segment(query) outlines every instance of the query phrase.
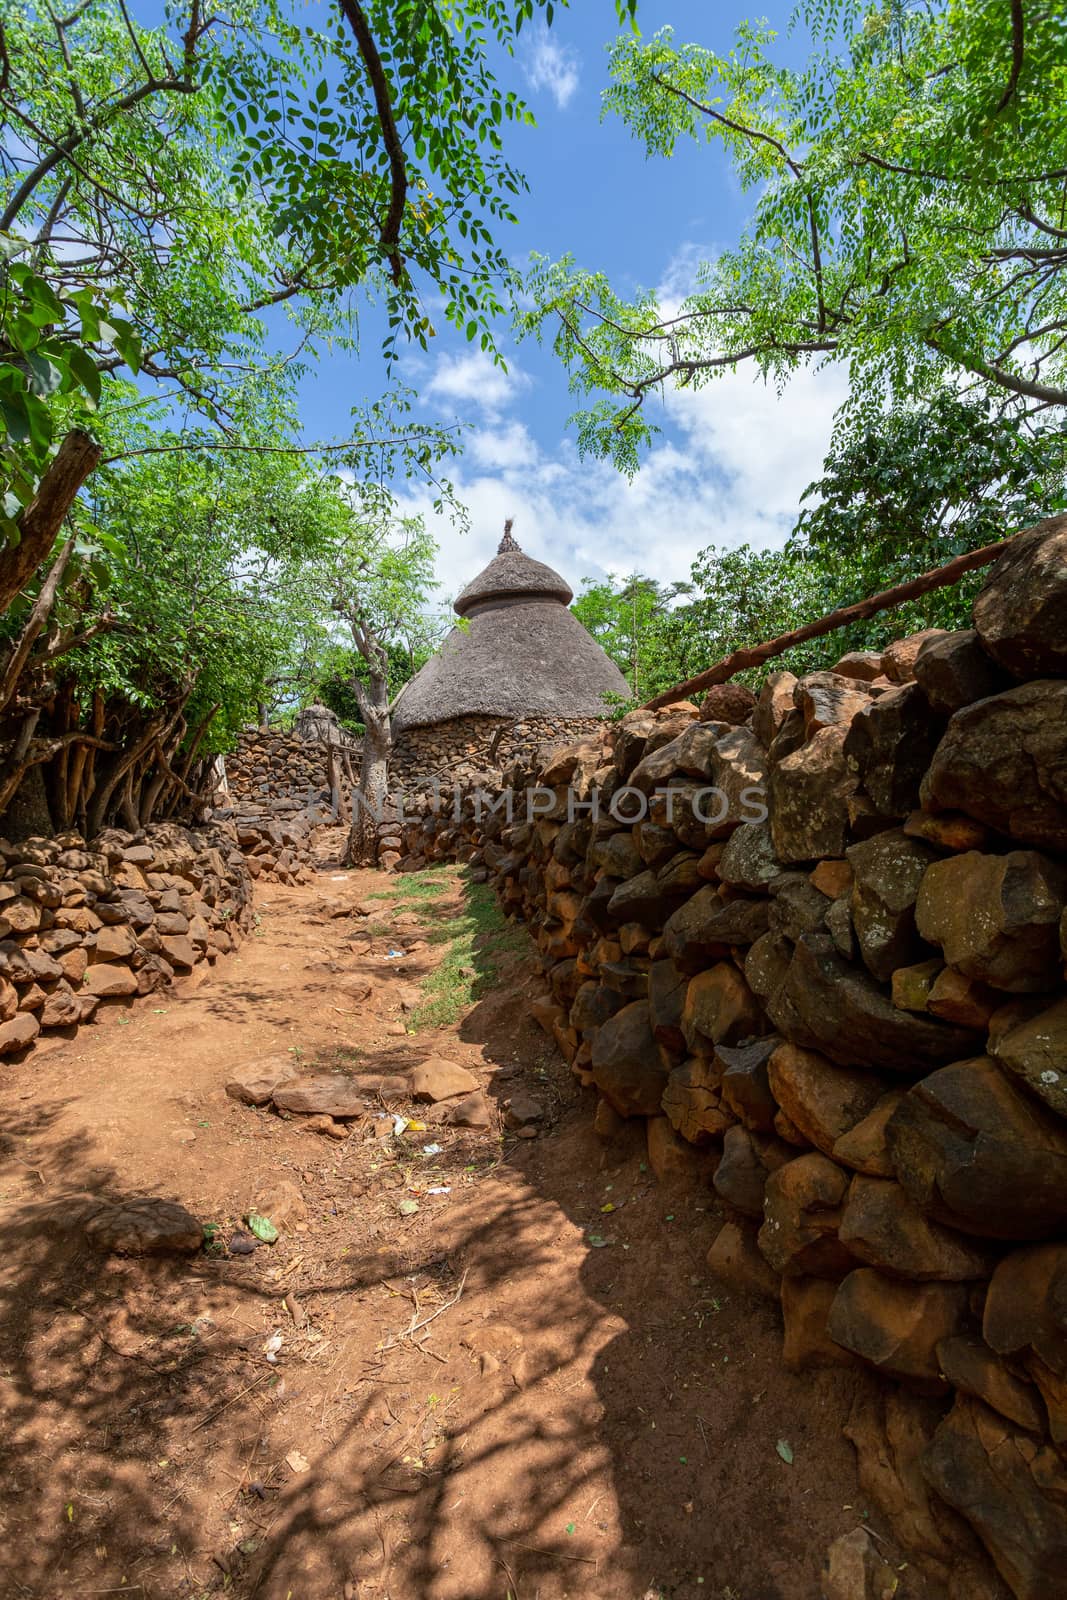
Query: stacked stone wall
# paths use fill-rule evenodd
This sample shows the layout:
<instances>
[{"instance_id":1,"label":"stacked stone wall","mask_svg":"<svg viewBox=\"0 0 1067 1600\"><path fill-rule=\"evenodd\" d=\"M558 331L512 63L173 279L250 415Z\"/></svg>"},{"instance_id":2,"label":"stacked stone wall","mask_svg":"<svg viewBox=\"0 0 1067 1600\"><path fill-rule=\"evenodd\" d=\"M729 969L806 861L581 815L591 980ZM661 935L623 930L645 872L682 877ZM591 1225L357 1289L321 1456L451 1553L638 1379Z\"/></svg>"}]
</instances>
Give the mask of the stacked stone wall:
<instances>
[{"instance_id":1,"label":"stacked stone wall","mask_svg":"<svg viewBox=\"0 0 1067 1600\"><path fill-rule=\"evenodd\" d=\"M517 761L530 761L544 743L576 739L601 728L601 718L571 719L532 717L517 721L511 718L472 715L405 731L396 740L390 764L391 785L413 795L423 792L435 776L443 787L466 780L490 768L500 771Z\"/></svg>"},{"instance_id":2,"label":"stacked stone wall","mask_svg":"<svg viewBox=\"0 0 1067 1600\"><path fill-rule=\"evenodd\" d=\"M0 838L0 1055L18 1055L92 1021L101 1004L121 1003L165 987L194 968L234 949L252 920L252 882L233 831L219 825L195 829L160 823L134 834L111 828L88 843L74 832L12 844Z\"/></svg>"},{"instance_id":3,"label":"stacked stone wall","mask_svg":"<svg viewBox=\"0 0 1067 1600\"><path fill-rule=\"evenodd\" d=\"M940 1595L1048 1600L1063 1592L1067 1548L1067 518L1020 535L990 573L968 631L920 634L801 679L774 671L756 698L734 684L712 691L704 705L629 714L615 727L508 772L517 813L477 813L472 781L458 820L426 810L405 828L403 868L444 859L465 862L532 931L546 979L533 1011L590 1091L598 1131L610 1142L643 1123L650 1165L662 1179L711 1184L725 1217L708 1259L715 1276L773 1295L781 1306L784 1362L796 1372L822 1366L871 1368L885 1380L880 1404L862 1403L849 1423L864 1491ZM535 783L542 791L528 819L522 793Z\"/></svg>"},{"instance_id":4,"label":"stacked stone wall","mask_svg":"<svg viewBox=\"0 0 1067 1600\"><path fill-rule=\"evenodd\" d=\"M272 805L279 811L293 812L312 802L330 800L330 789L327 745L322 741L306 741L294 734L249 728L241 731L236 750L224 759L231 801L236 808L265 808ZM346 802L351 785L350 773L358 774L360 744L355 742L341 746L342 756L339 765L343 796Z\"/></svg>"}]
</instances>

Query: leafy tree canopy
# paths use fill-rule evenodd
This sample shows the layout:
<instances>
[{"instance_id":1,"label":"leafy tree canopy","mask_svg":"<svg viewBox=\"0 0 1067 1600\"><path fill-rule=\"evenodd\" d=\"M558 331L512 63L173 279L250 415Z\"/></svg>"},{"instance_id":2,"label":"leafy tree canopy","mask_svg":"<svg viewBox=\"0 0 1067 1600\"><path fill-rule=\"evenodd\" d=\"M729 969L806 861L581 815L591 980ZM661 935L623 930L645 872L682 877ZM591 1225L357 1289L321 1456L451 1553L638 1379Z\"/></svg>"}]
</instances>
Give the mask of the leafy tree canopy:
<instances>
[{"instance_id":1,"label":"leafy tree canopy","mask_svg":"<svg viewBox=\"0 0 1067 1600\"><path fill-rule=\"evenodd\" d=\"M1067 400L1067 32L1061 8L1036 0L951 0L939 5L891 0L808 0L798 10L814 41L810 60L797 70L777 64L774 33L763 24L743 23L728 55L676 42L669 28L647 40L623 36L613 48L605 110L620 116L651 156L669 158L681 138L721 144L741 184L755 196L751 220L737 244L700 266L694 290L675 306L648 292L624 298L600 272L581 269L570 259L537 263L530 281L538 306L523 319L527 331L550 334L579 398L579 443L632 472L652 432L645 401L665 386L696 387L747 362L778 384L800 365L832 359L848 364L855 399L912 403L962 375L983 393L1010 397L1027 413L1059 415Z\"/></svg>"},{"instance_id":2,"label":"leafy tree canopy","mask_svg":"<svg viewBox=\"0 0 1067 1600\"><path fill-rule=\"evenodd\" d=\"M41 3L5 9L0 44L0 504L0 536L13 540L57 438L108 397L107 374L140 370L142 389L163 397L200 437L224 444L242 424L250 392L277 396L279 427L294 425L285 383L331 339L357 337L355 290L375 291L385 301L388 355L407 339L425 344L433 332L423 299L427 288L442 298L444 318L492 354L507 260L492 230L509 222L522 179L503 155L504 125L531 118L519 98L499 87L487 63L491 44L509 51L522 24L554 7L544 0L336 0L313 21L291 0L237 0L218 13L198 0L177 0L158 27L135 23L124 0L87 0L64 15ZM271 335L267 313L285 310L291 338Z\"/></svg>"}]
</instances>

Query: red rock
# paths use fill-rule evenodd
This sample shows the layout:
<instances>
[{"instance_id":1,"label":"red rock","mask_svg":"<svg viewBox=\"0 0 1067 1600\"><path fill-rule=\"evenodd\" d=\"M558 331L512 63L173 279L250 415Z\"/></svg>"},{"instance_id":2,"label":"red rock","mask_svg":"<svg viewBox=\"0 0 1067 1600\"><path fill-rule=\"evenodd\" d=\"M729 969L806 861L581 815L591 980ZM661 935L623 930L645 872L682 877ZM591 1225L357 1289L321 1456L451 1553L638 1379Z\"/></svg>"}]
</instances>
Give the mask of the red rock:
<instances>
[{"instance_id":1,"label":"red rock","mask_svg":"<svg viewBox=\"0 0 1067 1600\"><path fill-rule=\"evenodd\" d=\"M721 1136L733 1120L731 1114L721 1107L719 1085L721 1070L712 1059L692 1056L671 1072L662 1093L661 1107L675 1131L692 1144L704 1145Z\"/></svg>"},{"instance_id":2,"label":"red rock","mask_svg":"<svg viewBox=\"0 0 1067 1600\"><path fill-rule=\"evenodd\" d=\"M768 1171L761 1158L759 1150L749 1131L741 1126L732 1126L724 1132L722 1157L714 1174L713 1185L720 1197L735 1211L752 1218L763 1219L764 1197Z\"/></svg>"},{"instance_id":3,"label":"red rock","mask_svg":"<svg viewBox=\"0 0 1067 1600\"><path fill-rule=\"evenodd\" d=\"M1038 1001L1005 1007L994 1013L990 1021L989 1051L996 1061L1062 1117L1067 1117L1067 997L1045 1007Z\"/></svg>"},{"instance_id":4,"label":"red rock","mask_svg":"<svg viewBox=\"0 0 1067 1600\"><path fill-rule=\"evenodd\" d=\"M951 813L936 814L916 809L910 813L903 825L903 831L909 837L923 839L943 850L957 852L986 849L990 841L990 829L963 814Z\"/></svg>"},{"instance_id":5,"label":"red rock","mask_svg":"<svg viewBox=\"0 0 1067 1600\"><path fill-rule=\"evenodd\" d=\"M895 970L921 958L923 951L916 928L915 905L926 870L938 859L934 850L926 844L910 838L896 828L879 834L850 847L846 855L854 873L850 907L853 927L863 961L874 978L888 982Z\"/></svg>"},{"instance_id":6,"label":"red rock","mask_svg":"<svg viewBox=\"0 0 1067 1600\"><path fill-rule=\"evenodd\" d=\"M855 1365L855 1358L830 1338L827 1329L830 1311L837 1293L838 1283L820 1278L786 1276L781 1279L781 1304L784 1326L782 1354L783 1363L788 1371L799 1372L814 1368Z\"/></svg>"},{"instance_id":7,"label":"red rock","mask_svg":"<svg viewBox=\"0 0 1067 1600\"><path fill-rule=\"evenodd\" d=\"M180 1204L163 1199L145 1198L128 1200L101 1206L90 1213L85 1222L85 1234L90 1243L100 1249L121 1254L191 1253L200 1249L203 1243L202 1224Z\"/></svg>"},{"instance_id":8,"label":"red rock","mask_svg":"<svg viewBox=\"0 0 1067 1600\"><path fill-rule=\"evenodd\" d=\"M779 1275L771 1268L755 1243L754 1230L731 1221L723 1225L708 1252L707 1265L712 1277L716 1280L775 1301L779 1299Z\"/></svg>"},{"instance_id":9,"label":"red rock","mask_svg":"<svg viewBox=\"0 0 1067 1600\"><path fill-rule=\"evenodd\" d=\"M664 925L664 951L680 969L690 974L700 974L711 963L725 955L731 946L751 944L767 931L769 910L766 900L733 899L724 901L714 887L706 884L670 914Z\"/></svg>"},{"instance_id":10,"label":"red rock","mask_svg":"<svg viewBox=\"0 0 1067 1600\"><path fill-rule=\"evenodd\" d=\"M712 686L701 703L699 710L700 720L707 722L716 722L734 726L744 724L752 716L757 703L755 695L743 685L735 683L724 683Z\"/></svg>"},{"instance_id":11,"label":"red rock","mask_svg":"<svg viewBox=\"0 0 1067 1600\"><path fill-rule=\"evenodd\" d=\"M772 1267L779 1273L837 1278L848 1271L854 1260L837 1236L848 1186L848 1176L824 1156L813 1152L786 1163L768 1177L765 1194L764 1222L759 1234L759 1247Z\"/></svg>"},{"instance_id":12,"label":"red rock","mask_svg":"<svg viewBox=\"0 0 1067 1600\"><path fill-rule=\"evenodd\" d=\"M231 1098L245 1104L260 1106L268 1103L272 1098L276 1089L294 1081L299 1075L293 1056L278 1055L257 1061L238 1071L233 1078L226 1083L225 1092Z\"/></svg>"},{"instance_id":13,"label":"red rock","mask_svg":"<svg viewBox=\"0 0 1067 1600\"><path fill-rule=\"evenodd\" d=\"M103 963L87 967L84 979L84 989L98 999L112 998L130 996L137 992L137 979L128 967L120 964Z\"/></svg>"},{"instance_id":14,"label":"red rock","mask_svg":"<svg viewBox=\"0 0 1067 1600\"><path fill-rule=\"evenodd\" d=\"M713 1170L707 1155L700 1152L691 1144L677 1134L666 1116L654 1116L647 1119L646 1126L648 1161L651 1170L659 1183L665 1185L684 1185L707 1182Z\"/></svg>"},{"instance_id":15,"label":"red rock","mask_svg":"<svg viewBox=\"0 0 1067 1600\"><path fill-rule=\"evenodd\" d=\"M722 1069L720 1089L722 1102L746 1127L763 1132L771 1132L778 1107L769 1084L768 1061L780 1042L775 1035L745 1044L730 1046L720 1044L716 1050L716 1058Z\"/></svg>"},{"instance_id":16,"label":"red rock","mask_svg":"<svg viewBox=\"0 0 1067 1600\"><path fill-rule=\"evenodd\" d=\"M996 666L981 646L974 629L956 631L927 639L914 660L914 675L934 711L947 716L978 700L994 694L1011 685L1007 675Z\"/></svg>"},{"instance_id":17,"label":"red rock","mask_svg":"<svg viewBox=\"0 0 1067 1600\"><path fill-rule=\"evenodd\" d=\"M933 959L895 970L891 977L892 1004L899 1009L921 1012L926 1010L931 990L937 977L944 970L944 964L938 956Z\"/></svg>"},{"instance_id":18,"label":"red rock","mask_svg":"<svg viewBox=\"0 0 1067 1600\"><path fill-rule=\"evenodd\" d=\"M1012 540L1005 553L992 568L973 606L974 624L983 647L990 657L1014 676L1024 678L1048 675L1067 675L1067 518L1060 516L1043 521Z\"/></svg>"},{"instance_id":19,"label":"red rock","mask_svg":"<svg viewBox=\"0 0 1067 1600\"><path fill-rule=\"evenodd\" d=\"M78 1024L81 1019L81 1008L78 999L67 982L60 980L45 998L40 1013L40 1022L42 1027L64 1027Z\"/></svg>"},{"instance_id":20,"label":"red rock","mask_svg":"<svg viewBox=\"0 0 1067 1600\"><path fill-rule=\"evenodd\" d=\"M951 967L945 967L939 972L931 985L927 1001L928 1012L946 1021L974 1029L985 1029L993 1013L1002 1002L1003 997L976 978L970 978Z\"/></svg>"},{"instance_id":21,"label":"red rock","mask_svg":"<svg viewBox=\"0 0 1067 1600\"><path fill-rule=\"evenodd\" d=\"M1067 680L1044 678L977 702L952 716L945 734L934 753L922 785L922 802L927 809L960 811L1024 844L1060 852L1067 851L1067 815L1062 776L1067 745Z\"/></svg>"},{"instance_id":22,"label":"red rock","mask_svg":"<svg viewBox=\"0 0 1067 1600\"><path fill-rule=\"evenodd\" d=\"M450 1126L462 1127L474 1130L486 1130L493 1126L493 1113L484 1092L478 1091L459 1101L442 1106L437 1120Z\"/></svg>"},{"instance_id":23,"label":"red rock","mask_svg":"<svg viewBox=\"0 0 1067 1600\"><path fill-rule=\"evenodd\" d=\"M921 782L937 744L943 724L932 715L919 685L910 684L880 695L855 717L846 737L844 749L849 771L857 776L877 816L890 819L901 818L918 806Z\"/></svg>"},{"instance_id":24,"label":"red rock","mask_svg":"<svg viewBox=\"0 0 1067 1600\"><path fill-rule=\"evenodd\" d=\"M834 674L869 682L882 675L882 657L876 652L846 652L832 668Z\"/></svg>"},{"instance_id":25,"label":"red rock","mask_svg":"<svg viewBox=\"0 0 1067 1600\"><path fill-rule=\"evenodd\" d=\"M794 674L785 670L769 672L761 687L753 720L754 731L765 747L769 747L787 715L794 710L794 691L798 680Z\"/></svg>"},{"instance_id":26,"label":"red rock","mask_svg":"<svg viewBox=\"0 0 1067 1600\"><path fill-rule=\"evenodd\" d=\"M929 1017L896 1010L889 997L864 970L840 958L827 934L806 934L796 943L787 973L777 990L763 996L766 1011L777 1030L805 1047L816 1049L841 1065L908 1074L966 1055L975 1045L974 1033Z\"/></svg>"},{"instance_id":27,"label":"red rock","mask_svg":"<svg viewBox=\"0 0 1067 1600\"><path fill-rule=\"evenodd\" d=\"M912 682L915 678L915 662L921 650L946 637L945 629L926 629L893 642L882 654L882 671L893 683L902 684Z\"/></svg>"},{"instance_id":28,"label":"red rock","mask_svg":"<svg viewBox=\"0 0 1067 1600\"><path fill-rule=\"evenodd\" d=\"M938 1344L938 1357L944 1377L955 1388L980 1400L1024 1430L1040 1435L1045 1432L1045 1414L1037 1391L1012 1373L982 1340L971 1335L954 1335Z\"/></svg>"},{"instance_id":29,"label":"red rock","mask_svg":"<svg viewBox=\"0 0 1067 1600\"><path fill-rule=\"evenodd\" d=\"M990 1585L987 1559L970 1527L930 1488L922 1469L923 1456L943 1416L942 1402L890 1385L881 1385L876 1391L860 1390L843 1431L855 1448L857 1469L864 1506L880 1516L883 1525L891 1529L896 1543L920 1566L925 1577L944 1586L951 1600L1005 1600L998 1581Z\"/></svg>"},{"instance_id":30,"label":"red rock","mask_svg":"<svg viewBox=\"0 0 1067 1600\"><path fill-rule=\"evenodd\" d=\"M410 1074L409 1091L411 1098L417 1101L436 1102L470 1094L478 1089L478 1081L470 1071L461 1065L441 1057L429 1057L418 1064Z\"/></svg>"},{"instance_id":31,"label":"red rock","mask_svg":"<svg viewBox=\"0 0 1067 1600\"><path fill-rule=\"evenodd\" d=\"M1062 1446L1067 1444L1067 1245L1058 1243L1014 1252L1000 1262L993 1275L984 1307L983 1336L987 1345L998 1354L1023 1364L1045 1399L1053 1441Z\"/></svg>"},{"instance_id":32,"label":"red rock","mask_svg":"<svg viewBox=\"0 0 1067 1600\"><path fill-rule=\"evenodd\" d=\"M850 1533L841 1535L829 1548L821 1577L822 1600L893 1600L899 1589L898 1579L892 1568L881 1556L871 1536L865 1528L858 1527Z\"/></svg>"},{"instance_id":33,"label":"red rock","mask_svg":"<svg viewBox=\"0 0 1067 1600\"><path fill-rule=\"evenodd\" d=\"M828 1156L832 1155L835 1143L869 1115L886 1091L886 1084L873 1074L838 1066L817 1053L786 1043L777 1048L768 1063L769 1085L778 1104L807 1141Z\"/></svg>"},{"instance_id":34,"label":"red rock","mask_svg":"<svg viewBox=\"0 0 1067 1600\"><path fill-rule=\"evenodd\" d=\"M685 1049L685 1038L682 1026L682 1015L688 982L687 976L668 959L651 963L648 975L648 996L650 1020L654 1039L672 1049L680 1052Z\"/></svg>"},{"instance_id":35,"label":"red rock","mask_svg":"<svg viewBox=\"0 0 1067 1600\"><path fill-rule=\"evenodd\" d=\"M810 881L815 888L832 900L837 899L851 891L853 880L853 868L848 860L822 860L810 874Z\"/></svg>"},{"instance_id":36,"label":"red rock","mask_svg":"<svg viewBox=\"0 0 1067 1600\"><path fill-rule=\"evenodd\" d=\"M986 1056L942 1068L913 1087L904 1097L886 1127L888 1147L897 1177L921 1208L935 1219L969 1234L1002 1239L1042 1239L1067 1227L1067 1124L1019 1088Z\"/></svg>"},{"instance_id":37,"label":"red rock","mask_svg":"<svg viewBox=\"0 0 1067 1600\"><path fill-rule=\"evenodd\" d=\"M794 689L794 704L802 713L805 740L810 739L813 734L828 727L848 727L854 716L870 703L870 691L862 681L854 677L838 676L835 672L818 671L800 678Z\"/></svg>"},{"instance_id":38,"label":"red rock","mask_svg":"<svg viewBox=\"0 0 1067 1600\"><path fill-rule=\"evenodd\" d=\"M747 823L735 829L725 846L720 843L709 847L699 866L701 875L752 892L760 892L785 869L774 852L769 821ZM712 851L718 852L712 860Z\"/></svg>"},{"instance_id":39,"label":"red rock","mask_svg":"<svg viewBox=\"0 0 1067 1600\"><path fill-rule=\"evenodd\" d=\"M839 1238L857 1259L893 1276L917 1280L965 1281L986 1278L992 1266L992 1254L968 1238L928 1220L897 1182L860 1175L853 1178L839 1230Z\"/></svg>"},{"instance_id":40,"label":"red rock","mask_svg":"<svg viewBox=\"0 0 1067 1600\"><path fill-rule=\"evenodd\" d=\"M903 1097L903 1091L891 1090L880 1099L869 1114L836 1141L830 1154L837 1163L873 1177L892 1177L894 1172L886 1138L886 1130L893 1114Z\"/></svg>"},{"instance_id":41,"label":"red rock","mask_svg":"<svg viewBox=\"0 0 1067 1600\"><path fill-rule=\"evenodd\" d=\"M40 1030L40 1024L36 1016L30 1012L21 1012L10 1020L0 1024L0 1055L13 1054L25 1048L34 1041Z\"/></svg>"},{"instance_id":42,"label":"red rock","mask_svg":"<svg viewBox=\"0 0 1067 1600\"><path fill-rule=\"evenodd\" d=\"M1058 924L1067 898L1067 869L1034 851L1017 850L998 856L969 852L938 861L927 869L918 892L916 919L921 937L941 947L947 963L969 977L1016 994L1052 988L1059 976Z\"/></svg>"},{"instance_id":43,"label":"red rock","mask_svg":"<svg viewBox=\"0 0 1067 1600\"><path fill-rule=\"evenodd\" d=\"M959 1395L951 1413L939 1427L924 1457L924 1471L937 1493L967 1519L982 1540L1016 1600L1050 1600L1062 1592L1067 1553L1067 1467L1052 1446L1043 1445L970 1397Z\"/></svg>"},{"instance_id":44,"label":"red rock","mask_svg":"<svg viewBox=\"0 0 1067 1600\"><path fill-rule=\"evenodd\" d=\"M691 978L687 989L681 1021L683 1033L690 1049L710 1051L712 1045L731 1045L765 1031L760 1008L744 978L731 962L720 962Z\"/></svg>"},{"instance_id":45,"label":"red rock","mask_svg":"<svg viewBox=\"0 0 1067 1600\"><path fill-rule=\"evenodd\" d=\"M647 1001L636 1001L622 1008L599 1029L593 1043L591 1067L593 1079L601 1093L621 1115L658 1115L668 1074L661 1061L649 1022Z\"/></svg>"},{"instance_id":46,"label":"red rock","mask_svg":"<svg viewBox=\"0 0 1067 1600\"><path fill-rule=\"evenodd\" d=\"M97 932L93 948L94 962L126 961L138 948L137 942L129 928L120 926L102 927Z\"/></svg>"},{"instance_id":47,"label":"red rock","mask_svg":"<svg viewBox=\"0 0 1067 1600\"><path fill-rule=\"evenodd\" d=\"M775 854L786 864L813 861L821 857L842 856L848 833L847 799L858 783L847 764L844 751L847 727L837 725L820 729L810 740L772 764L768 781L771 831Z\"/></svg>"},{"instance_id":48,"label":"red rock","mask_svg":"<svg viewBox=\"0 0 1067 1600\"><path fill-rule=\"evenodd\" d=\"M324 1073L307 1077L293 1079L273 1091L274 1103L282 1110L304 1114L327 1115L339 1118L363 1116L370 1105L380 1096L388 1098L408 1098L409 1080L399 1076L387 1077L371 1074L352 1076L339 1073Z\"/></svg>"},{"instance_id":49,"label":"red rock","mask_svg":"<svg viewBox=\"0 0 1067 1600\"><path fill-rule=\"evenodd\" d=\"M828 1328L831 1338L878 1369L886 1376L911 1383L928 1393L942 1393L947 1387L941 1375L937 1354L938 1342L958 1332L967 1309L967 1290L963 1284L934 1282L901 1282L865 1266L850 1273L840 1285L830 1313Z\"/></svg>"}]
</instances>

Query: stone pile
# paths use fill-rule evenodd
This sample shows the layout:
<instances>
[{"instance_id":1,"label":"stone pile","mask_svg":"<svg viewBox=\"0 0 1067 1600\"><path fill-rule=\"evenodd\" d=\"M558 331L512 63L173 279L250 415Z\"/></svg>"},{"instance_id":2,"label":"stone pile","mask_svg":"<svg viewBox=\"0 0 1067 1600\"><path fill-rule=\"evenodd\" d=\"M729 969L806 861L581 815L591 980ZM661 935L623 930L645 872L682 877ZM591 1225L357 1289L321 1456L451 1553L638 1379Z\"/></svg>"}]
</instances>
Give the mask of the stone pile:
<instances>
[{"instance_id":1,"label":"stone pile","mask_svg":"<svg viewBox=\"0 0 1067 1600\"><path fill-rule=\"evenodd\" d=\"M91 1020L102 1001L126 999L153 992L202 963L234 949L251 920L251 879L233 833L218 825L197 829L160 823L135 833L110 828L88 843L74 832L12 844L0 838L0 1056L21 1052L51 1030L71 1029Z\"/></svg>"},{"instance_id":2,"label":"stone pile","mask_svg":"<svg viewBox=\"0 0 1067 1600\"><path fill-rule=\"evenodd\" d=\"M1067 518L1021 534L993 569L974 607L972 630L919 634L804 677L772 671L757 697L733 684L712 690L703 706L632 712L614 727L506 775L515 790L534 782L551 791L537 817L474 814L426 813L406 826L404 869L438 859L464 860L533 931L548 983L533 1011L597 1099L597 1130L611 1139L628 1119L645 1119L650 1163L661 1176L712 1182L729 1218L709 1254L711 1270L779 1298L789 1367L860 1364L885 1379L883 1407L861 1408L850 1424L866 1495L892 1517L901 1543L958 1600L1001 1592L981 1560L980 1540L1016 1600L1048 1600L1064 1591L1067 1548Z\"/></svg>"},{"instance_id":3,"label":"stone pile","mask_svg":"<svg viewBox=\"0 0 1067 1600\"><path fill-rule=\"evenodd\" d=\"M276 802L257 810L244 807L220 809L214 812L215 819L234 828L239 847L245 855L248 872L256 880L287 884L306 883L314 880L314 843L321 830L335 825L334 813L321 801L309 807L297 809L286 802Z\"/></svg>"},{"instance_id":4,"label":"stone pile","mask_svg":"<svg viewBox=\"0 0 1067 1600\"><path fill-rule=\"evenodd\" d=\"M356 1125L368 1123L386 1105L417 1105L429 1123L484 1131L492 1125L491 1107L475 1076L461 1064L442 1057L431 1057L385 1075L377 1073L302 1072L290 1056L281 1055L256 1062L238 1073L225 1085L228 1096L244 1104L260 1107L269 1105L285 1115L306 1118L310 1130L345 1140ZM347 998L366 999L371 987L357 980L346 987Z\"/></svg>"}]
</instances>

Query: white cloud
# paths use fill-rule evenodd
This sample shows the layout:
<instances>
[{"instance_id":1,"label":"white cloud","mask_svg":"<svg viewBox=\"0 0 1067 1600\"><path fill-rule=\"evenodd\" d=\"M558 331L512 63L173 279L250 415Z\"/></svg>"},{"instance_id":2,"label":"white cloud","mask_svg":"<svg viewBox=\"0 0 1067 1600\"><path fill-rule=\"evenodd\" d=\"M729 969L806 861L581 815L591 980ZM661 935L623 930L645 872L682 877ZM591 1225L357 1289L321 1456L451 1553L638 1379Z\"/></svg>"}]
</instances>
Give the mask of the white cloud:
<instances>
[{"instance_id":1,"label":"white cloud","mask_svg":"<svg viewBox=\"0 0 1067 1600\"><path fill-rule=\"evenodd\" d=\"M507 371L494 364L489 356L479 351L452 356L442 356L424 392L427 397L452 401L463 408L477 407L491 414L497 413L515 399L518 391L527 386L529 380L515 364L510 364Z\"/></svg>"},{"instance_id":2,"label":"white cloud","mask_svg":"<svg viewBox=\"0 0 1067 1600\"><path fill-rule=\"evenodd\" d=\"M532 467L538 459L537 447L524 423L509 421L496 428L487 427L474 432L467 447L467 455L481 468L503 472Z\"/></svg>"},{"instance_id":3,"label":"white cloud","mask_svg":"<svg viewBox=\"0 0 1067 1600\"><path fill-rule=\"evenodd\" d=\"M539 445L523 422L510 412L531 380L516 367L505 374L478 352L441 359L425 392L483 416L482 426L466 436L466 453L450 476L470 513L471 529L465 535L432 514L430 494L413 496L409 509L424 511L441 547L438 570L444 594L453 595L494 554L506 516L516 518L516 536L528 553L557 567L577 589L582 578L641 571L665 582L687 578L694 558L706 546L781 548L795 521L804 489L818 476L830 439L834 415L848 393L845 368L833 365L799 370L780 393L748 366L716 378L698 390L670 390L663 403L649 400L650 413L664 427L632 483L603 461L579 460L572 438L547 448ZM699 261L714 259L715 247L685 246L667 266L659 293L664 314L671 314L696 282Z\"/></svg>"},{"instance_id":4,"label":"white cloud","mask_svg":"<svg viewBox=\"0 0 1067 1600\"><path fill-rule=\"evenodd\" d=\"M430 494L412 493L403 509L423 512L440 545L438 570L443 596L452 597L495 553L505 518L515 517L515 535L527 553L558 568L577 590L582 578L641 571L665 582L686 578L696 554L710 544L731 548L746 542L758 548L780 548L795 520L802 492L819 471L830 436L833 414L846 394L846 375L838 368L799 372L780 396L746 370L719 379L697 393L675 392L665 406L669 431L651 451L631 484L606 462L579 459L572 441L563 439L551 453L540 448L520 421L503 418L469 436L466 453L451 476L459 497L470 511L471 527L466 534L432 513Z\"/></svg>"},{"instance_id":5,"label":"white cloud","mask_svg":"<svg viewBox=\"0 0 1067 1600\"><path fill-rule=\"evenodd\" d=\"M542 22L531 33L530 40L523 52L523 69L527 80L533 90L546 90L554 99L558 109L564 109L578 89L580 79L579 60L575 53L553 38Z\"/></svg>"}]
</instances>

